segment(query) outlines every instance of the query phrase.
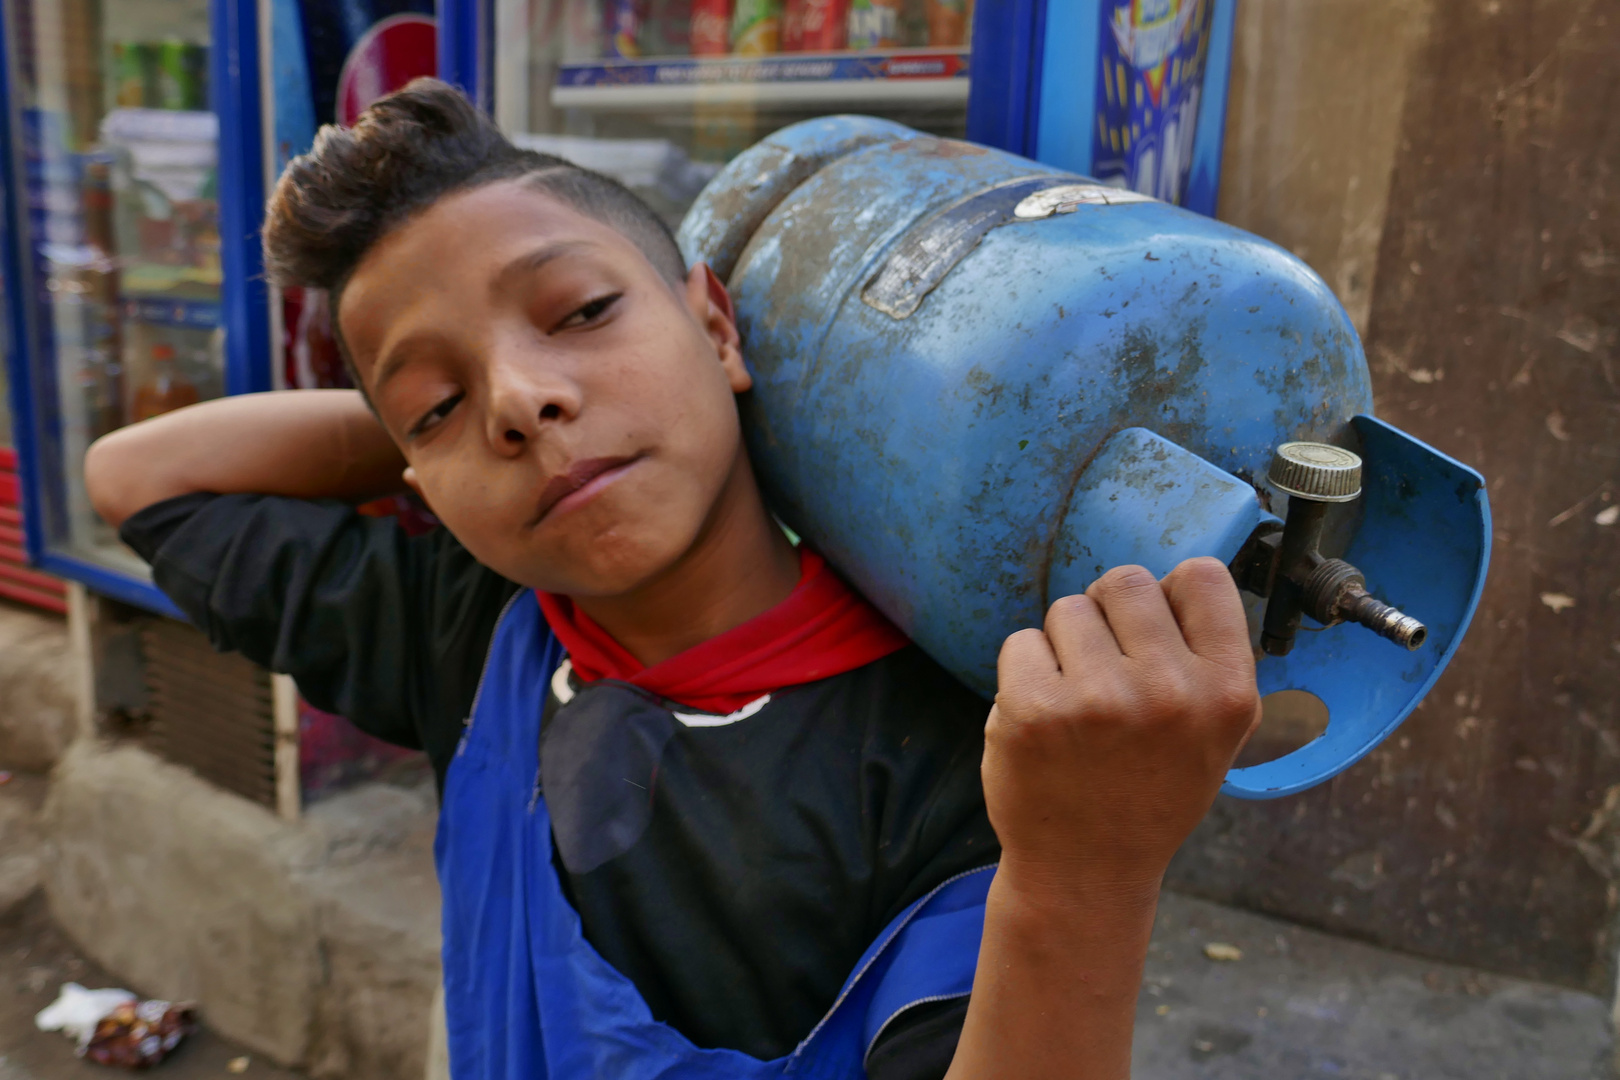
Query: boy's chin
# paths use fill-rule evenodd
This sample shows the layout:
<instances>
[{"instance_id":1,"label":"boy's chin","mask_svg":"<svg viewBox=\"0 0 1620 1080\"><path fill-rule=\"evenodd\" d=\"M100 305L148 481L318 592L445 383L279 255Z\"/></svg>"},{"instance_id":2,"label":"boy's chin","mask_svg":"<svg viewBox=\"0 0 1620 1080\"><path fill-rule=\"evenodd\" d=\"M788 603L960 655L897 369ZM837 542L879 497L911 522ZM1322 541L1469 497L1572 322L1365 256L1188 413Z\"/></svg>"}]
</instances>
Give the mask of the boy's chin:
<instances>
[{"instance_id":1,"label":"boy's chin","mask_svg":"<svg viewBox=\"0 0 1620 1080\"><path fill-rule=\"evenodd\" d=\"M520 574L507 574L511 579L540 591L580 598L610 598L634 593L658 578L680 559L681 549L663 550L664 544L654 547L616 553L618 557L608 557L609 553L598 550L583 557L571 558L563 554L537 560Z\"/></svg>"}]
</instances>

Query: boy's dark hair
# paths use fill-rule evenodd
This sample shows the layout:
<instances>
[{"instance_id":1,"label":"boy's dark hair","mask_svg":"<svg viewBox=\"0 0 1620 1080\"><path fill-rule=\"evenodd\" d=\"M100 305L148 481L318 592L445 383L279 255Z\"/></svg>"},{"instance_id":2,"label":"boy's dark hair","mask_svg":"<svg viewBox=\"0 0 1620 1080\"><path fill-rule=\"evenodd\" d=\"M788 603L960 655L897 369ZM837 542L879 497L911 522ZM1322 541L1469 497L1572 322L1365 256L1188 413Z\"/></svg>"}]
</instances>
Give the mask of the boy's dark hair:
<instances>
[{"instance_id":1,"label":"boy's dark hair","mask_svg":"<svg viewBox=\"0 0 1620 1080\"><path fill-rule=\"evenodd\" d=\"M521 178L576 211L614 228L639 248L672 286L682 282L687 268L669 229L648 205L616 181L555 156L519 149L458 90L435 78L420 78L373 103L351 128L322 126L310 151L292 160L282 175L268 203L264 235L265 270L272 283L326 289L332 294L334 325L338 295L363 257L385 234L445 196L503 180ZM352 362L346 347L337 334L346 364Z\"/></svg>"}]
</instances>

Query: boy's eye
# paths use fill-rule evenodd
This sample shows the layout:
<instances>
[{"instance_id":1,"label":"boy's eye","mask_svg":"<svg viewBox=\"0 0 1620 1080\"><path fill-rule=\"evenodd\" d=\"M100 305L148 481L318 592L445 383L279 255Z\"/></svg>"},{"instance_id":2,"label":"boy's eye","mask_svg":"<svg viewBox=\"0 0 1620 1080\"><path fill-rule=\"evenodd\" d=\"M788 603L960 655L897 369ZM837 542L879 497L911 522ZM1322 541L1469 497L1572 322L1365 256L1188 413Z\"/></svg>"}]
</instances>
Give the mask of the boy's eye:
<instances>
[{"instance_id":1,"label":"boy's eye","mask_svg":"<svg viewBox=\"0 0 1620 1080\"><path fill-rule=\"evenodd\" d=\"M463 399L465 395L459 392L446 398L436 405L414 423L407 433L409 438L414 438L430 429L445 418Z\"/></svg>"},{"instance_id":2,"label":"boy's eye","mask_svg":"<svg viewBox=\"0 0 1620 1080\"><path fill-rule=\"evenodd\" d=\"M614 293L593 299L569 315L557 325L556 330L564 330L582 327L592 323L608 310L622 295L622 293Z\"/></svg>"}]
</instances>

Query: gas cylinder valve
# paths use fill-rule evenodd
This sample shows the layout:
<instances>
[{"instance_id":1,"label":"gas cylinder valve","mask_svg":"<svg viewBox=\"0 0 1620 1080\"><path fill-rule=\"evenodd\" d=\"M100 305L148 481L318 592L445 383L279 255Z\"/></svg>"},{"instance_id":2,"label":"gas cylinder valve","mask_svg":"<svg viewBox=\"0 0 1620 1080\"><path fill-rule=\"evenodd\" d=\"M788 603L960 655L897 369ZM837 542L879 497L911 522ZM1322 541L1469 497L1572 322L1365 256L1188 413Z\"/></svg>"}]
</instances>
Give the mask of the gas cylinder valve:
<instances>
[{"instance_id":1,"label":"gas cylinder valve","mask_svg":"<svg viewBox=\"0 0 1620 1080\"><path fill-rule=\"evenodd\" d=\"M1258 531L1232 566L1241 587L1268 599L1262 626L1260 646L1267 655L1286 656L1291 650L1304 614L1326 627L1342 622L1355 622L1412 651L1420 647L1428 634L1423 624L1368 594L1364 574L1344 560L1324 558L1319 550L1326 511L1333 504L1354 501L1361 493L1361 459L1356 453L1328 444L1290 441L1277 447L1268 474L1271 486L1289 496L1288 514L1280 531L1273 525Z\"/></svg>"}]
</instances>

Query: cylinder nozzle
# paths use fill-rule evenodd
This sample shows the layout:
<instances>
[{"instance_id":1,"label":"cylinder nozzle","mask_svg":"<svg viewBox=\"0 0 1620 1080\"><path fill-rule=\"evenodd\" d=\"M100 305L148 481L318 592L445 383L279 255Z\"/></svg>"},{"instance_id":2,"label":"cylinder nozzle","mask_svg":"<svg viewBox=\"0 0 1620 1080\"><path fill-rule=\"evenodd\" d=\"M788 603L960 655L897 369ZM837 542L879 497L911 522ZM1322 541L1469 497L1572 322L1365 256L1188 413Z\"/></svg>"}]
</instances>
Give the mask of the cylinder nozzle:
<instances>
[{"instance_id":1,"label":"cylinder nozzle","mask_svg":"<svg viewBox=\"0 0 1620 1080\"><path fill-rule=\"evenodd\" d=\"M1364 626L1411 651L1421 647L1427 632L1422 623L1368 594L1364 574L1344 560L1323 558L1319 550L1325 512L1330 504L1352 501L1360 496L1362 462L1357 454L1329 444L1292 442L1277 447L1268 477L1273 487L1289 496L1288 512L1280 538L1265 545L1277 554L1265 578L1269 598L1262 627L1261 649L1269 655L1284 656L1291 651L1303 614L1327 626L1346 621ZM1250 578L1255 578L1251 555Z\"/></svg>"}]
</instances>

